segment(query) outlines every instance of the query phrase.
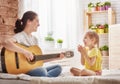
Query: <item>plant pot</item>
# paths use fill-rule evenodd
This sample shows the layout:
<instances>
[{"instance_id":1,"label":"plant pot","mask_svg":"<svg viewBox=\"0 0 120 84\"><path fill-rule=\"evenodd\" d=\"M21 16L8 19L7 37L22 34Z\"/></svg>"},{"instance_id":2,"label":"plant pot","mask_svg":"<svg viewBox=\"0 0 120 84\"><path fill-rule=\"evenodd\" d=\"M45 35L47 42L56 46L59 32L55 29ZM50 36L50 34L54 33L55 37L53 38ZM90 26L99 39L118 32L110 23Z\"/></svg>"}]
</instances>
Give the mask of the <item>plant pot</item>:
<instances>
[{"instance_id":1,"label":"plant pot","mask_svg":"<svg viewBox=\"0 0 120 84\"><path fill-rule=\"evenodd\" d=\"M106 33L108 33L108 28L105 28L104 31Z\"/></svg>"},{"instance_id":2,"label":"plant pot","mask_svg":"<svg viewBox=\"0 0 120 84\"><path fill-rule=\"evenodd\" d=\"M104 56L109 56L109 52L107 51L101 51L103 57Z\"/></svg>"},{"instance_id":3,"label":"plant pot","mask_svg":"<svg viewBox=\"0 0 120 84\"><path fill-rule=\"evenodd\" d=\"M62 48L62 43L57 43L57 48Z\"/></svg>"},{"instance_id":4,"label":"plant pot","mask_svg":"<svg viewBox=\"0 0 120 84\"><path fill-rule=\"evenodd\" d=\"M105 9L106 10L107 10L112 6L107 6L106 4Z\"/></svg>"},{"instance_id":5,"label":"plant pot","mask_svg":"<svg viewBox=\"0 0 120 84\"><path fill-rule=\"evenodd\" d=\"M45 41L45 48L47 48L51 49L55 47L55 42L53 41Z\"/></svg>"},{"instance_id":6,"label":"plant pot","mask_svg":"<svg viewBox=\"0 0 120 84\"><path fill-rule=\"evenodd\" d=\"M97 6L96 7L96 11L100 11L101 7Z\"/></svg>"},{"instance_id":7,"label":"plant pot","mask_svg":"<svg viewBox=\"0 0 120 84\"><path fill-rule=\"evenodd\" d=\"M90 29L95 32L97 32L97 29L95 28Z\"/></svg>"},{"instance_id":8,"label":"plant pot","mask_svg":"<svg viewBox=\"0 0 120 84\"><path fill-rule=\"evenodd\" d=\"M102 6L101 9L101 11L104 11L105 10L105 6Z\"/></svg>"},{"instance_id":9,"label":"plant pot","mask_svg":"<svg viewBox=\"0 0 120 84\"><path fill-rule=\"evenodd\" d=\"M91 12L95 11L95 7L88 7L88 11Z\"/></svg>"},{"instance_id":10,"label":"plant pot","mask_svg":"<svg viewBox=\"0 0 120 84\"><path fill-rule=\"evenodd\" d=\"M97 31L98 33L103 34L104 33L104 29L102 28L98 28Z\"/></svg>"}]
</instances>

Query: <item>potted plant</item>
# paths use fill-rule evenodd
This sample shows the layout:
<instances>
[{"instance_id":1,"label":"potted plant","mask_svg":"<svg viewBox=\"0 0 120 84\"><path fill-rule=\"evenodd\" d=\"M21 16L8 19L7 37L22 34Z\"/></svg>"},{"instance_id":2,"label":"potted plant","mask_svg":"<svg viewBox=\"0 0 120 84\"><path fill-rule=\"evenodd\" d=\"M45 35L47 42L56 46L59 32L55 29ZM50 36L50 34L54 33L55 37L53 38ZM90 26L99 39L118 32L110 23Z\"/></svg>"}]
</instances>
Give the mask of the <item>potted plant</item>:
<instances>
[{"instance_id":1,"label":"potted plant","mask_svg":"<svg viewBox=\"0 0 120 84\"><path fill-rule=\"evenodd\" d=\"M95 11L95 7L93 3L91 1L88 5L88 11Z\"/></svg>"},{"instance_id":2,"label":"potted plant","mask_svg":"<svg viewBox=\"0 0 120 84\"><path fill-rule=\"evenodd\" d=\"M54 43L55 45L54 40L54 38L50 36L46 36L48 37L45 37L45 44L46 48L54 48Z\"/></svg>"},{"instance_id":3,"label":"potted plant","mask_svg":"<svg viewBox=\"0 0 120 84\"><path fill-rule=\"evenodd\" d=\"M101 2L97 2L96 5L96 11L100 11L101 9Z\"/></svg>"},{"instance_id":4,"label":"potted plant","mask_svg":"<svg viewBox=\"0 0 120 84\"><path fill-rule=\"evenodd\" d=\"M62 39L57 39L57 48L62 48L63 39L62 41Z\"/></svg>"},{"instance_id":5,"label":"potted plant","mask_svg":"<svg viewBox=\"0 0 120 84\"><path fill-rule=\"evenodd\" d=\"M105 9L105 3L103 1L101 4L101 11L104 11Z\"/></svg>"},{"instance_id":6,"label":"potted plant","mask_svg":"<svg viewBox=\"0 0 120 84\"><path fill-rule=\"evenodd\" d=\"M103 45L105 46L100 47L100 50L103 56L109 56L109 52L108 51L109 49L107 45Z\"/></svg>"},{"instance_id":7,"label":"potted plant","mask_svg":"<svg viewBox=\"0 0 120 84\"><path fill-rule=\"evenodd\" d=\"M104 24L104 32L107 33L108 33L108 28L109 28L108 24Z\"/></svg>"},{"instance_id":8,"label":"potted plant","mask_svg":"<svg viewBox=\"0 0 120 84\"><path fill-rule=\"evenodd\" d=\"M48 37L45 37L45 41L54 41L54 38L50 36L46 36Z\"/></svg>"},{"instance_id":9,"label":"potted plant","mask_svg":"<svg viewBox=\"0 0 120 84\"><path fill-rule=\"evenodd\" d=\"M90 30L97 32L96 29L97 29L92 23L89 27Z\"/></svg>"},{"instance_id":10,"label":"potted plant","mask_svg":"<svg viewBox=\"0 0 120 84\"><path fill-rule=\"evenodd\" d=\"M45 47L48 48L54 48L55 43L54 42L54 38L50 36L46 36L48 37L45 37L44 41L45 39Z\"/></svg>"},{"instance_id":11,"label":"potted plant","mask_svg":"<svg viewBox=\"0 0 120 84\"><path fill-rule=\"evenodd\" d=\"M107 1L103 4L105 5L105 10L109 10L107 9L111 7L111 2Z\"/></svg>"},{"instance_id":12,"label":"potted plant","mask_svg":"<svg viewBox=\"0 0 120 84\"><path fill-rule=\"evenodd\" d=\"M104 32L104 25L98 24L96 25L97 29L97 32L101 34L105 33Z\"/></svg>"}]
</instances>

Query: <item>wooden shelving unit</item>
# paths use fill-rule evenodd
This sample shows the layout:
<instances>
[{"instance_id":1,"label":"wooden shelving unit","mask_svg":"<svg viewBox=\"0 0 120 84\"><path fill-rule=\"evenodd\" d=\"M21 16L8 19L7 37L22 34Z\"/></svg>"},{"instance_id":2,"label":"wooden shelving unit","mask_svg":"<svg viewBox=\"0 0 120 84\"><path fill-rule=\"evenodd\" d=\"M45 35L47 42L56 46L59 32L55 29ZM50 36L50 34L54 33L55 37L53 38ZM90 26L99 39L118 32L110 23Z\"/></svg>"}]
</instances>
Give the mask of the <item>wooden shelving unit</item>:
<instances>
[{"instance_id":1,"label":"wooden shelving unit","mask_svg":"<svg viewBox=\"0 0 120 84\"><path fill-rule=\"evenodd\" d=\"M108 10L104 11L96 11L90 12L86 10L84 12L84 31L86 31L92 23L92 15L95 14L106 14L107 12L108 20L108 24L110 25L115 24L115 13L110 7Z\"/></svg>"}]
</instances>

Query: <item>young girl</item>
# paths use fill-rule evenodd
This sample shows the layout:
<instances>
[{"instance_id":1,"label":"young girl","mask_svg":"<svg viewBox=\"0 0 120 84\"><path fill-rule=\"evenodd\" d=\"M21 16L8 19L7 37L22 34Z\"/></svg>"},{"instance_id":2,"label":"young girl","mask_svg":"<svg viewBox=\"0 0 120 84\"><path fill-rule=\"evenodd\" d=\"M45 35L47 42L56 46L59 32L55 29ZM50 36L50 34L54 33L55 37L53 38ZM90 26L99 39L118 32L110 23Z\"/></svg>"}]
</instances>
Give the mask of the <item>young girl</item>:
<instances>
[{"instance_id":1,"label":"young girl","mask_svg":"<svg viewBox=\"0 0 120 84\"><path fill-rule=\"evenodd\" d=\"M24 54L24 55L28 60L32 60L33 58L33 53L28 51L27 50L20 47L15 44L16 42L27 46L38 45L38 40L30 33L38 31L37 30L38 25L39 27L39 21L38 16L35 12L31 11L26 11L28 12L25 12L22 18L23 19L18 19L16 22L15 27L16 27L14 31L16 33L12 38L8 39L6 39L4 43L4 47L12 51L17 52ZM55 77L59 76L62 70L61 66L59 65L52 65L54 66L44 67L38 67L34 68L26 73L27 74L31 76L38 76L51 77ZM60 58L63 58L64 57L62 53L60 56ZM51 61L49 60L44 60L44 62Z\"/></svg>"},{"instance_id":2,"label":"young girl","mask_svg":"<svg viewBox=\"0 0 120 84\"><path fill-rule=\"evenodd\" d=\"M82 70L77 68L72 67L70 70L73 75L76 76L88 76L97 75L101 75L101 69L102 71L101 66L101 61L102 63L101 59L102 61L101 57L102 59L100 51L98 47L99 42L99 38L98 34L92 31L88 31L85 35L84 39L83 40L85 47L81 46L83 45L78 45L78 50L81 54L81 64L85 66L85 69Z\"/></svg>"}]
</instances>

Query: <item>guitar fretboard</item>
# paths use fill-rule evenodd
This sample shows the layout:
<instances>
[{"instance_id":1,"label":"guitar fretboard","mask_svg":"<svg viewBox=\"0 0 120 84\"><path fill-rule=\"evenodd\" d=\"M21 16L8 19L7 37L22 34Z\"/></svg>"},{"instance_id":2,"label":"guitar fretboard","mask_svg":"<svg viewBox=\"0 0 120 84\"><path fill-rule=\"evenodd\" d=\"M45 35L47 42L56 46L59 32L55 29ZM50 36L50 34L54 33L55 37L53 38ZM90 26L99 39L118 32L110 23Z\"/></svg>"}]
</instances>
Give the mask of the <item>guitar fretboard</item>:
<instances>
[{"instance_id":1,"label":"guitar fretboard","mask_svg":"<svg viewBox=\"0 0 120 84\"><path fill-rule=\"evenodd\" d=\"M57 53L54 54L50 54L40 55L36 56L38 55L35 56L35 61L43 60L48 59L57 58L61 55Z\"/></svg>"}]
</instances>

